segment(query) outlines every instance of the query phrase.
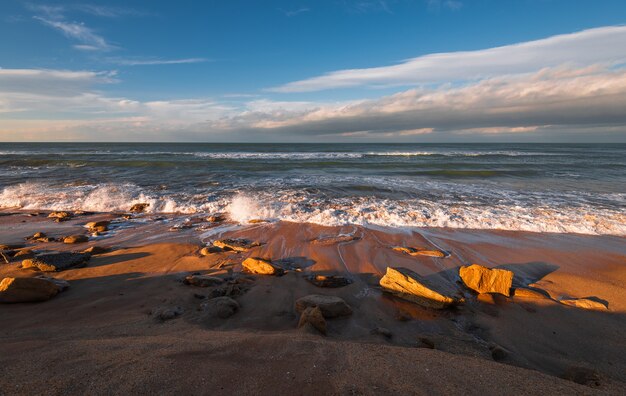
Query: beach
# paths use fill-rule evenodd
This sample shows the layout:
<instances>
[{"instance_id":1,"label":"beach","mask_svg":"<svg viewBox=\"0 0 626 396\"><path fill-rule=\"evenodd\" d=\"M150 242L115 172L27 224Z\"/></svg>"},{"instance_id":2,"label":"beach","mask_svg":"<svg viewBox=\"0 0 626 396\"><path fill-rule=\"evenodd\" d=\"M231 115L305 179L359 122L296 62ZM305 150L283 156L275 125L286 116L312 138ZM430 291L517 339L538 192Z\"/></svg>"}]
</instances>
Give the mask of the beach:
<instances>
[{"instance_id":1,"label":"beach","mask_svg":"<svg viewBox=\"0 0 626 396\"><path fill-rule=\"evenodd\" d=\"M626 382L626 247L624 236L469 229L336 226L259 219L245 223L214 216L189 216L182 227L179 214L69 212L67 220L55 222L49 211L3 210L0 219L0 243L6 245L9 264L0 264L0 278L45 276L68 281L69 287L43 302L1 304L0 387L5 394L103 394L118 393L259 394L501 394L507 389L523 394L570 394L623 393ZM458 303L443 309L433 309L403 298L380 286L388 267L408 268L433 284L446 285ZM474 292L459 275L460 267L474 264L513 272L510 295ZM85 263L49 273L24 267L18 251L31 248L35 253L83 251L95 245L106 249L92 252ZM351 313L324 314L324 331L302 321L297 301L312 294L339 297ZM241 263L252 257L264 258L278 271L273 275L255 274ZM249 242L242 251L223 249L201 250L225 240ZM446 253L441 257L414 255L393 249L399 246ZM61 236L86 235L86 242L63 243ZM85 225L97 221L107 225L101 232L88 231ZM38 232L46 233L47 243L24 239ZM566 305L566 301L595 301L594 307ZM314 283L315 279L346 281L337 285ZM235 306L215 305L230 299ZM538 292L520 294L521 289Z\"/></svg>"}]
</instances>

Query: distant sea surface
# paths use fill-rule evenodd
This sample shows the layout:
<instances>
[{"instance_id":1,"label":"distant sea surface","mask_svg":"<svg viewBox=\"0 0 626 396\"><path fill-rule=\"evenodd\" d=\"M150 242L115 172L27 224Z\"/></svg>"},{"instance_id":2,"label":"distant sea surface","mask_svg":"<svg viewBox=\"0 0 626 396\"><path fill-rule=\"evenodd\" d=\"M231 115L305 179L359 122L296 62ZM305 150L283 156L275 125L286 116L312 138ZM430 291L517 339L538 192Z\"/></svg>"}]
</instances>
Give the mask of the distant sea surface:
<instances>
[{"instance_id":1,"label":"distant sea surface","mask_svg":"<svg viewBox=\"0 0 626 396\"><path fill-rule=\"evenodd\" d=\"M186 216L196 213L228 212L234 220L244 221L254 218L318 223L326 225L355 224L400 227L446 227L626 235L626 144L250 144L170 144L35 143L25 144L0 143L0 208L106 211L126 211L133 203L148 202L150 211L177 213Z\"/></svg>"}]
</instances>

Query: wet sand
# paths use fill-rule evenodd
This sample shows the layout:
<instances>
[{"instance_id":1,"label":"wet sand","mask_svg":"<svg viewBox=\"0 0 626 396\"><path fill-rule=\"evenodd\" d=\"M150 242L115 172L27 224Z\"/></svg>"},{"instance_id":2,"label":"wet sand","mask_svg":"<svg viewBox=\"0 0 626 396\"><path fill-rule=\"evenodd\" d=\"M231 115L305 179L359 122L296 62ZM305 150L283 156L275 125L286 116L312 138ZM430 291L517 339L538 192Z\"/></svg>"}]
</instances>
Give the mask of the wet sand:
<instances>
[{"instance_id":1,"label":"wet sand","mask_svg":"<svg viewBox=\"0 0 626 396\"><path fill-rule=\"evenodd\" d=\"M46 274L69 281L71 287L48 301L39 303L0 304L0 394L102 394L121 393L252 394L488 394L549 392L553 394L623 394L626 390L626 242L625 237L443 229L371 229L353 226L335 227L290 223L231 224L213 225L194 220L191 229L168 231L178 220L138 216L128 221L111 214L78 216L67 222L53 223L47 217L5 212L0 218L0 244L24 244L24 237L41 230L52 236L86 233L83 224L98 219L114 219L110 232L82 244L68 245L56 242L32 244L34 249L55 251L81 250L94 245L113 248L109 253L93 256L86 267ZM223 277L240 276L242 261L249 256L289 260L289 269L284 276L246 275L246 290L235 297L241 308L229 318L210 317L199 308L211 290L183 284L184 277L195 272ZM466 299L464 304L448 310L431 310L384 293L378 283L387 266L404 266L427 278L449 283ZM546 292L551 298L533 299L496 295L478 296L460 285L458 267L473 263L512 270L515 275L513 287L531 286ZM299 315L294 309L295 300L310 293L341 296L354 310L351 316L328 319L328 335L297 328ZM244 253L224 252L202 257L199 252L206 242L225 237L256 240L263 244ZM346 287L321 289L305 279L309 274L342 275L354 281ZM443 249L451 254L448 258L413 257L390 249L397 245ZM558 303L558 299L589 297L609 305L604 311L585 310ZM37 276L36 271L20 269L20 261L0 265L0 276ZM178 306L183 314L162 322L154 312ZM316 243L318 237L351 236L357 239L334 243ZM393 333L390 339L371 330L382 327ZM506 352L494 358L494 346ZM571 372L579 372L577 382L572 381Z\"/></svg>"}]
</instances>

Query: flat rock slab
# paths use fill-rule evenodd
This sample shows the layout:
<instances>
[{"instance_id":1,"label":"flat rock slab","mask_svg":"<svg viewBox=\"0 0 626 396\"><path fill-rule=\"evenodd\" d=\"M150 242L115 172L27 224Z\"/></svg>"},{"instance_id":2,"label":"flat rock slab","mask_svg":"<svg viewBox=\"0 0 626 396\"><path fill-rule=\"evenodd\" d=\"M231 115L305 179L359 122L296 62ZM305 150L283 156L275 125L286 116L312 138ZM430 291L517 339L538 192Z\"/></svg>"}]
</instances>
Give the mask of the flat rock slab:
<instances>
[{"instance_id":1,"label":"flat rock slab","mask_svg":"<svg viewBox=\"0 0 626 396\"><path fill-rule=\"evenodd\" d=\"M69 283L65 281L47 277L21 278L6 277L0 283L0 303L9 303L38 302L45 301L50 299L62 291L69 287Z\"/></svg>"},{"instance_id":2,"label":"flat rock slab","mask_svg":"<svg viewBox=\"0 0 626 396\"><path fill-rule=\"evenodd\" d=\"M224 239L222 240L218 240L213 242L214 246L221 248L224 250L231 250L241 252L247 251L255 247L261 246L260 242L254 242L250 240L246 239Z\"/></svg>"},{"instance_id":3,"label":"flat rock slab","mask_svg":"<svg viewBox=\"0 0 626 396\"><path fill-rule=\"evenodd\" d=\"M560 303L566 305L578 308L592 310L597 310L604 311L608 310L608 306L601 302L587 298L580 298L578 299L563 299L559 300Z\"/></svg>"},{"instance_id":4,"label":"flat rock slab","mask_svg":"<svg viewBox=\"0 0 626 396\"><path fill-rule=\"evenodd\" d=\"M335 288L347 286L353 282L351 279L341 276L312 275L305 278L313 284L319 287L330 288Z\"/></svg>"},{"instance_id":5,"label":"flat rock slab","mask_svg":"<svg viewBox=\"0 0 626 396\"><path fill-rule=\"evenodd\" d=\"M462 301L453 295L455 290L449 285L439 282L431 281L408 269L400 267L387 267L386 275L382 277L379 283L385 290L399 297L428 308L443 309L457 304Z\"/></svg>"},{"instance_id":6,"label":"flat rock slab","mask_svg":"<svg viewBox=\"0 0 626 396\"><path fill-rule=\"evenodd\" d=\"M322 236L311 241L312 243L320 245L331 245L341 243L345 243L359 240L362 239L358 236L352 235L337 235L333 236Z\"/></svg>"},{"instance_id":7,"label":"flat rock slab","mask_svg":"<svg viewBox=\"0 0 626 396\"><path fill-rule=\"evenodd\" d=\"M330 318L344 316L348 316L352 314L352 310L348 304L342 299L340 297L327 295L308 295L295 301L295 308L297 312L301 313L310 307L318 307L325 318Z\"/></svg>"},{"instance_id":8,"label":"flat rock slab","mask_svg":"<svg viewBox=\"0 0 626 396\"><path fill-rule=\"evenodd\" d=\"M550 299L549 295L543 291L526 288L515 288L513 294L513 298L536 299Z\"/></svg>"},{"instance_id":9,"label":"flat rock slab","mask_svg":"<svg viewBox=\"0 0 626 396\"><path fill-rule=\"evenodd\" d=\"M405 247L397 246L392 249L412 256L422 256L440 258L445 258L449 256L449 254L445 252L438 250L429 249L412 247Z\"/></svg>"},{"instance_id":10,"label":"flat rock slab","mask_svg":"<svg viewBox=\"0 0 626 396\"><path fill-rule=\"evenodd\" d=\"M501 269L491 269L477 264L473 264L469 266L464 266L459 269L459 274L464 284L470 289L479 293L498 293L509 297L510 295L514 273L512 271Z\"/></svg>"},{"instance_id":11,"label":"flat rock slab","mask_svg":"<svg viewBox=\"0 0 626 396\"><path fill-rule=\"evenodd\" d=\"M208 287L220 285L225 281L218 277L211 276L207 275L188 275L183 281L184 284L200 287Z\"/></svg>"},{"instance_id":12,"label":"flat rock slab","mask_svg":"<svg viewBox=\"0 0 626 396\"><path fill-rule=\"evenodd\" d=\"M42 254L31 259L23 260L22 263L22 268L33 268L45 272L60 271L72 268L76 268L85 266L90 257L90 254L83 253L61 252L62 253Z\"/></svg>"},{"instance_id":13,"label":"flat rock slab","mask_svg":"<svg viewBox=\"0 0 626 396\"><path fill-rule=\"evenodd\" d=\"M250 257L243 261L242 264L243 268L248 272L255 274L268 275L279 275L284 272L282 268L274 264L269 260L260 258L256 258Z\"/></svg>"}]
</instances>

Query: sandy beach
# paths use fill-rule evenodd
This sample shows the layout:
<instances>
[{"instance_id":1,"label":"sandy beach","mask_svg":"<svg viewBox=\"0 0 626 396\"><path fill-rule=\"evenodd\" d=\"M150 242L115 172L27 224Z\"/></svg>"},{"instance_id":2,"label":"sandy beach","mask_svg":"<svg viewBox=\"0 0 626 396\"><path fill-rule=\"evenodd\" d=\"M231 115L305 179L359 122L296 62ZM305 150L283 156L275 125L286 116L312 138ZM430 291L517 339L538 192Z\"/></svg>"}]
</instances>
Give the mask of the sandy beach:
<instances>
[{"instance_id":1,"label":"sandy beach","mask_svg":"<svg viewBox=\"0 0 626 396\"><path fill-rule=\"evenodd\" d=\"M67 281L70 287L44 302L0 304L0 394L125 394L129 393L244 394L500 394L512 391L523 394L622 394L626 388L626 241L624 237L429 228L406 230L354 226L330 227L303 223L261 222L246 225L192 218L185 227L177 227L168 215L74 214L68 221L52 222L47 213L3 212L0 218L0 243L5 245L8 262L0 264L0 278L46 276ZM379 283L388 267L406 267L428 280L452 288L460 303L445 309L431 309L386 292ZM106 247L104 254L92 254L86 264L51 273L23 268L19 250L32 249L34 253L81 251L93 246ZM464 285L458 268L476 263L488 267L513 271L512 296L491 293L477 294ZM326 335L309 324L299 327L300 315L295 301L309 295L339 296L350 308L351 315L324 315ZM259 243L245 251L223 251L202 255L201 248L223 239L245 239ZM248 257L265 258L283 273L279 276L251 274L241 264ZM53 239L76 234L89 236L88 242L74 243L24 241L38 231ZM418 247L447 253L447 257L414 256L392 249L397 246ZM339 287L321 287L310 280L316 276L336 276L347 282ZM109 221L108 230L92 237L85 227L88 222ZM583 298L597 303L593 310L567 305L562 300ZM204 287L184 280L191 275L209 275L214 284ZM215 302L234 299L236 305L225 313ZM520 289L537 291L532 295L521 295Z\"/></svg>"}]
</instances>

